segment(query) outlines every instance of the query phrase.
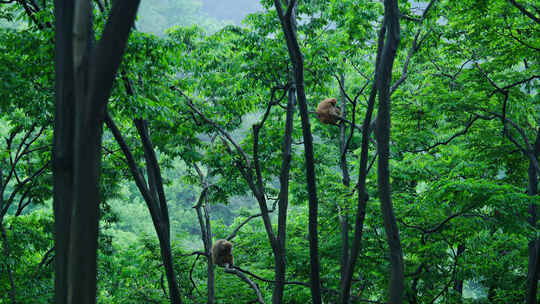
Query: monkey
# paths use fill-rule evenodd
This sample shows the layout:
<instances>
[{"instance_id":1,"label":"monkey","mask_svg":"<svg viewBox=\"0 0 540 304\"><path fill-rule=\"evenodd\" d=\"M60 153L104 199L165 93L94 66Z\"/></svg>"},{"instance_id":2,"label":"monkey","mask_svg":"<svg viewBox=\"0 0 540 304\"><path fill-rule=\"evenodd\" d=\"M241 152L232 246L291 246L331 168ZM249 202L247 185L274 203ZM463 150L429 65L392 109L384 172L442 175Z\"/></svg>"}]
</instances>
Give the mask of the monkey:
<instances>
[{"instance_id":1,"label":"monkey","mask_svg":"<svg viewBox=\"0 0 540 304\"><path fill-rule=\"evenodd\" d=\"M213 263L219 266L223 267L228 268L234 264L233 260L232 249L232 243L224 239L216 240L211 249L211 255Z\"/></svg>"},{"instance_id":2,"label":"monkey","mask_svg":"<svg viewBox=\"0 0 540 304\"><path fill-rule=\"evenodd\" d=\"M326 124L335 124L339 119L341 113L340 109L336 107L337 100L334 98L327 98L320 102L317 107L316 112L321 123Z\"/></svg>"}]
</instances>

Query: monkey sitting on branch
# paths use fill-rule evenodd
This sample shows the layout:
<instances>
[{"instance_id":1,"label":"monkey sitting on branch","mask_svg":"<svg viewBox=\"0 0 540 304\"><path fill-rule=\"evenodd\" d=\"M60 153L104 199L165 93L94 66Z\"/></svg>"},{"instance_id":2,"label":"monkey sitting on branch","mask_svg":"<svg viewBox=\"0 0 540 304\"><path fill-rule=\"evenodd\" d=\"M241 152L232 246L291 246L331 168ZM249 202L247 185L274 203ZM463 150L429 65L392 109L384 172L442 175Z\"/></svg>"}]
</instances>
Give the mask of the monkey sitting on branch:
<instances>
[{"instance_id":1,"label":"monkey sitting on branch","mask_svg":"<svg viewBox=\"0 0 540 304\"><path fill-rule=\"evenodd\" d=\"M318 104L316 111L319 121L324 124L338 125L337 122L340 121L351 125L355 128L362 132L362 128L355 124L345 118L341 117L341 110L336 106L337 100L334 98L326 98ZM370 129L374 130L375 124L375 119L370 125Z\"/></svg>"},{"instance_id":2,"label":"monkey sitting on branch","mask_svg":"<svg viewBox=\"0 0 540 304\"><path fill-rule=\"evenodd\" d=\"M338 120L339 122L341 113L340 109L336 107L337 100L334 98L327 98L320 102L317 107L316 112L321 123L326 124L331 124L335 125Z\"/></svg>"},{"instance_id":3,"label":"monkey sitting on branch","mask_svg":"<svg viewBox=\"0 0 540 304\"><path fill-rule=\"evenodd\" d=\"M227 268L232 267L234 263L233 261L232 248L232 243L224 239L216 240L212 246L211 251L212 262L216 265Z\"/></svg>"}]
</instances>

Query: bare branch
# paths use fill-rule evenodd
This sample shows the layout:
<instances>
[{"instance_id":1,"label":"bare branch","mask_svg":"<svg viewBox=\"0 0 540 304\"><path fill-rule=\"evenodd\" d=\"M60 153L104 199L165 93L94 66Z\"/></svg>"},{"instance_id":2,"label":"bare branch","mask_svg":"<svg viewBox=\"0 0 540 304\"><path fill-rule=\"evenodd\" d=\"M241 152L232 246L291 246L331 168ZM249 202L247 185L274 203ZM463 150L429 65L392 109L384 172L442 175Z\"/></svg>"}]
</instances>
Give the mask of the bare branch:
<instances>
[{"instance_id":1,"label":"bare branch","mask_svg":"<svg viewBox=\"0 0 540 304\"><path fill-rule=\"evenodd\" d=\"M226 239L229 241L233 239L237 234L240 229L250 221L255 218L259 217L263 215L262 213L258 213L258 214L251 215L248 217L237 226L233 231ZM267 211L269 212L267 213L271 213L275 210L272 209Z\"/></svg>"},{"instance_id":2,"label":"bare branch","mask_svg":"<svg viewBox=\"0 0 540 304\"><path fill-rule=\"evenodd\" d=\"M480 116L476 115L471 119L470 119L464 129L452 135L451 137L446 140L437 142L427 147L422 149L412 150L406 150L407 152L416 153L423 152L427 152L436 147L442 145L446 145L456 138L462 135L465 135L476 120L480 118Z\"/></svg>"},{"instance_id":3,"label":"bare branch","mask_svg":"<svg viewBox=\"0 0 540 304\"><path fill-rule=\"evenodd\" d=\"M468 209L464 211L455 213L451 215L435 226L427 229L420 226L418 226L410 224L405 223L403 220L399 220L404 226L410 228L415 229L420 231L424 234L430 234L438 231L443 228L445 224L446 224L451 220L466 213L470 211L471 208Z\"/></svg>"},{"instance_id":4,"label":"bare branch","mask_svg":"<svg viewBox=\"0 0 540 304\"><path fill-rule=\"evenodd\" d=\"M403 14L400 14L400 18L402 18L402 19L414 22L416 22L420 23L422 19L414 17Z\"/></svg>"},{"instance_id":5,"label":"bare branch","mask_svg":"<svg viewBox=\"0 0 540 304\"><path fill-rule=\"evenodd\" d=\"M241 147L235 142L230 134L222 127L202 113L194 104L193 100L188 96L184 92L177 88L174 89L179 92L186 100L189 107L208 123L212 125L216 129L234 146L237 151L243 158L248 168L251 168L251 163L247 155Z\"/></svg>"},{"instance_id":6,"label":"bare branch","mask_svg":"<svg viewBox=\"0 0 540 304\"><path fill-rule=\"evenodd\" d=\"M199 291L195 282L193 278L193 271L198 259L199 259L200 255L197 255L191 267L189 274L190 280L193 286L193 289L196 290L199 295L202 296L201 292ZM163 279L163 276L162 277Z\"/></svg>"},{"instance_id":7,"label":"bare branch","mask_svg":"<svg viewBox=\"0 0 540 304\"><path fill-rule=\"evenodd\" d=\"M255 274L249 271L243 269L237 266L233 266L233 268L239 271L249 275L253 277L258 280L268 283L276 283L276 281L268 279L266 279ZM310 286L309 283L302 282L298 281L286 281L285 284L290 285L296 285L308 287Z\"/></svg>"},{"instance_id":8,"label":"bare branch","mask_svg":"<svg viewBox=\"0 0 540 304\"><path fill-rule=\"evenodd\" d=\"M257 301L262 304L264 304L265 303L259 288L255 283L245 276L242 272L237 270L236 268L237 267L233 268L225 267L225 272L230 274L234 274L236 275L250 286L255 292L257 297Z\"/></svg>"},{"instance_id":9,"label":"bare branch","mask_svg":"<svg viewBox=\"0 0 540 304\"><path fill-rule=\"evenodd\" d=\"M24 186L28 183L32 181L37 177L42 174L49 165L50 161L47 161L43 166L38 169L30 176L26 178L16 185L10 196L7 201L7 205L10 206L13 201L15 197Z\"/></svg>"},{"instance_id":10,"label":"bare branch","mask_svg":"<svg viewBox=\"0 0 540 304\"><path fill-rule=\"evenodd\" d=\"M54 246L50 248L45 254L36 268L35 273L37 274L39 270L40 270L43 265L45 265L51 254L52 253L54 252L55 248ZM53 257L54 259L54 256Z\"/></svg>"},{"instance_id":11,"label":"bare branch","mask_svg":"<svg viewBox=\"0 0 540 304\"><path fill-rule=\"evenodd\" d=\"M150 202L151 198L149 192L148 187L144 178L141 174L129 147L125 141L120 131L112 119L108 112L106 112L105 117L105 122L107 126L113 134L115 139L125 155L128 166L135 180L136 184L140 191L145 201Z\"/></svg>"},{"instance_id":12,"label":"bare branch","mask_svg":"<svg viewBox=\"0 0 540 304\"><path fill-rule=\"evenodd\" d=\"M413 55L419 48L424 39L427 37L427 34L423 36L423 38L419 41L418 41L422 28L421 26L419 27L416 33L410 49L409 50L407 57L402 69L402 74L401 76L392 87L390 90L390 97L394 93L397 88L405 81L408 76L408 67L411 59ZM433 5L436 0L431 0L425 9L419 22L419 26L420 25L422 24L426 17L428 12Z\"/></svg>"},{"instance_id":13,"label":"bare branch","mask_svg":"<svg viewBox=\"0 0 540 304\"><path fill-rule=\"evenodd\" d=\"M517 8L525 15L537 23L540 24L540 18L537 17L530 12L522 5L516 1L514 0L509 0L510 3Z\"/></svg>"},{"instance_id":14,"label":"bare branch","mask_svg":"<svg viewBox=\"0 0 540 304\"><path fill-rule=\"evenodd\" d=\"M511 88L528 82L534 79L540 79L540 75L532 75L530 77L516 82L505 86L502 88L500 89L504 90L507 90Z\"/></svg>"}]
</instances>

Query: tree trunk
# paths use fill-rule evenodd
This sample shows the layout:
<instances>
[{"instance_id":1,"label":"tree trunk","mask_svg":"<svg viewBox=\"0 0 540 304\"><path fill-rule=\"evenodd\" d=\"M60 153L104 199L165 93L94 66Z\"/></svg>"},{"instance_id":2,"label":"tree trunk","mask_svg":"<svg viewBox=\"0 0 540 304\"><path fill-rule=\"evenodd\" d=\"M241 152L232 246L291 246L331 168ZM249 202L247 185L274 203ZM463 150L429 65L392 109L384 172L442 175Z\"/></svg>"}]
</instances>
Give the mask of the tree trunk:
<instances>
[{"instance_id":1,"label":"tree trunk","mask_svg":"<svg viewBox=\"0 0 540 304\"><path fill-rule=\"evenodd\" d=\"M350 176L348 168L346 149L347 149L347 138L346 134L347 128L345 121L341 121L340 126L340 154L341 152L340 164L342 172L342 183L348 188L350 185ZM341 117L345 119L347 118L347 101L345 95L345 76L344 72L341 72L340 77L340 81L342 85L340 88L340 96L341 104L340 109L341 113ZM351 129L354 130L354 126L351 126Z\"/></svg>"},{"instance_id":2,"label":"tree trunk","mask_svg":"<svg viewBox=\"0 0 540 304\"><path fill-rule=\"evenodd\" d=\"M346 270L344 276L341 281L340 296L340 303L347 304L350 302L350 293L355 266L360 252L362 235L368 197L366 183L368 167L369 138L371 133L370 126L377 93L376 84L374 80L371 90L367 108L362 126L362 138L360 160L359 175L357 188L358 190L358 203L355 218L354 238L350 257L347 262ZM380 61L384 39L385 28L383 24L379 32L378 43L378 47L375 65L376 72Z\"/></svg>"},{"instance_id":3,"label":"tree trunk","mask_svg":"<svg viewBox=\"0 0 540 304\"><path fill-rule=\"evenodd\" d=\"M53 155L55 234L56 262L55 289L55 302L62 304L92 304L96 302L97 252L99 200L99 178L101 163L101 144L102 126L105 110L117 69L121 61L126 43L137 11L139 0L115 2L99 43L92 49L93 31L91 19L91 4L82 0L76 2L55 0L55 44L56 96Z\"/></svg>"},{"instance_id":4,"label":"tree trunk","mask_svg":"<svg viewBox=\"0 0 540 304\"><path fill-rule=\"evenodd\" d=\"M340 285L343 286L343 281L345 277L349 259L349 221L347 214L342 211L338 203L336 203L341 229L341 242L342 246L341 251L340 271L341 275L341 281ZM342 183L346 188L350 188L350 177L347 160L347 148L348 141L346 132L347 128L345 121L341 121L340 126L340 165L342 173ZM347 115L347 103L345 95L345 77L344 72L341 72L340 77L341 87L340 85L341 113L341 117L346 119ZM350 130L354 130L353 125Z\"/></svg>"},{"instance_id":5,"label":"tree trunk","mask_svg":"<svg viewBox=\"0 0 540 304\"><path fill-rule=\"evenodd\" d=\"M384 21L387 28L387 33L380 64L377 71L376 79L379 96L378 115L376 128L377 146L377 150L379 154L378 163L378 188L385 230L390 251L389 253L390 257L391 273L389 285L389 301L393 304L401 304L403 300L404 274L403 255L398 228L392 205L389 164L390 122L391 107L389 90L392 76L392 67L400 40L399 17L399 12L397 0L384 0L385 12L385 16Z\"/></svg>"},{"instance_id":6,"label":"tree trunk","mask_svg":"<svg viewBox=\"0 0 540 304\"><path fill-rule=\"evenodd\" d=\"M170 223L167 202L164 192L161 172L149 134L147 120L135 119L134 123L137 129L142 143L147 169L149 192L151 200L146 202L148 206L152 205L156 213L152 216L155 229L157 233L160 246L162 259L164 266L168 283L171 303L176 304L181 304L182 302L174 270L171 246L170 229Z\"/></svg>"},{"instance_id":7,"label":"tree trunk","mask_svg":"<svg viewBox=\"0 0 540 304\"><path fill-rule=\"evenodd\" d=\"M205 177L196 163L192 165L198 173L203 190L199 201L195 207L196 210L201 231L201 236L207 260L207 304L215 304L215 277L214 266L211 254L212 240L213 234L211 225L208 195L209 187L208 180L210 180L212 176ZM213 144L213 138L211 141L211 147ZM204 210L204 216L202 215Z\"/></svg>"},{"instance_id":8,"label":"tree trunk","mask_svg":"<svg viewBox=\"0 0 540 304\"><path fill-rule=\"evenodd\" d=\"M169 288L170 299L171 303L176 304L181 304L182 302L178 285L176 281L176 277L173 265L173 261L172 252L170 244L170 237L163 236L159 237L159 233L158 235L162 259L164 266L166 274L168 284Z\"/></svg>"},{"instance_id":9,"label":"tree trunk","mask_svg":"<svg viewBox=\"0 0 540 304\"><path fill-rule=\"evenodd\" d=\"M462 303L463 299L463 288L464 282L462 278L460 278L456 277L454 284L454 290L459 296L458 303ZM465 244L462 243L458 245L458 246L455 259L457 260L460 256L465 252ZM457 261L456 262L456 267L459 267Z\"/></svg>"},{"instance_id":10,"label":"tree trunk","mask_svg":"<svg viewBox=\"0 0 540 304\"><path fill-rule=\"evenodd\" d=\"M526 304L537 304L538 274L539 265L538 260L540 248L540 239L538 239L531 240L528 245L529 249L529 257L527 279L527 283ZM538 180L535 169L532 163L529 165L528 174L529 178L528 193L531 197L537 195ZM532 227L536 228L537 214L535 204L529 204L529 222Z\"/></svg>"},{"instance_id":11,"label":"tree trunk","mask_svg":"<svg viewBox=\"0 0 540 304\"><path fill-rule=\"evenodd\" d=\"M204 240L205 244L205 251L207 255L207 261L208 259L207 268L207 304L215 304L215 278L214 265L211 256L212 236L212 232L210 219L209 208L208 196L205 197L204 210L205 221L206 233L206 239Z\"/></svg>"},{"instance_id":12,"label":"tree trunk","mask_svg":"<svg viewBox=\"0 0 540 304\"><path fill-rule=\"evenodd\" d=\"M71 213L73 202L73 153L74 125L74 85L72 48L73 1L67 1L55 0L55 71L55 111L52 161L53 173L53 200L55 240L55 304L67 304L67 268Z\"/></svg>"},{"instance_id":13,"label":"tree trunk","mask_svg":"<svg viewBox=\"0 0 540 304\"><path fill-rule=\"evenodd\" d=\"M313 304L322 304L321 294L320 271L320 264L318 252L318 204L314 161L313 140L307 107L307 103L304 84L303 63L303 58L296 35L294 9L296 5L296 0L289 1L289 5L285 14L283 12L280 0L274 0L274 2L284 33L289 54L293 67L294 80L296 87L299 110L301 118L304 144L304 151L306 166L306 176L309 205L309 224L308 224L310 248L310 285Z\"/></svg>"},{"instance_id":14,"label":"tree trunk","mask_svg":"<svg viewBox=\"0 0 540 304\"><path fill-rule=\"evenodd\" d=\"M208 178L205 178L202 172L196 163L193 163L193 167L197 172L199 176L201 184L203 187L198 203L193 207L196 211L201 232L201 236L207 261L207 304L215 304L215 290L214 267L211 254L212 238L212 234L211 225L208 207L208 190L209 186L207 182Z\"/></svg>"},{"instance_id":15,"label":"tree trunk","mask_svg":"<svg viewBox=\"0 0 540 304\"><path fill-rule=\"evenodd\" d=\"M158 239L160 247L161 258L164 266L170 294L171 303L181 303L181 298L176 279L171 247L170 230L170 224L166 199L163 188L162 179L159 164L149 134L147 122L141 119L134 119L134 123L139 134L143 148L147 171L148 182L146 183L137 166L135 160L120 131L110 116L106 114L105 120L109 129L112 133L126 158L128 166L138 188L149 210Z\"/></svg>"},{"instance_id":16,"label":"tree trunk","mask_svg":"<svg viewBox=\"0 0 540 304\"><path fill-rule=\"evenodd\" d=\"M276 252L274 252L275 262L275 282L272 298L272 303L277 304L283 303L283 295L285 283L286 267L286 225L288 204L289 186L290 164L292 156L292 140L294 113L296 100L295 95L295 90L292 85L288 93L288 98L284 136L282 150L282 161L280 179L280 191L278 205L278 227Z\"/></svg>"},{"instance_id":17,"label":"tree trunk","mask_svg":"<svg viewBox=\"0 0 540 304\"><path fill-rule=\"evenodd\" d=\"M535 239L530 241L528 245L529 249L529 255L527 279L526 294L526 304L537 304L537 296L538 282L540 270L540 264L538 260L540 256L540 238ZM530 196L534 196L538 195L538 175L533 160L538 160L538 156L540 153L540 128L537 133L535 142L533 148L532 155L535 159L529 160L528 177L528 187L527 192ZM537 215L536 206L533 204L529 204L529 224L536 229Z\"/></svg>"},{"instance_id":18,"label":"tree trunk","mask_svg":"<svg viewBox=\"0 0 540 304\"><path fill-rule=\"evenodd\" d=\"M68 288L67 303L93 304L96 300L98 228L99 216L99 177L101 166L102 115L88 110L87 103L91 100L83 101L78 100L76 104L74 144L74 157L73 192L72 219L70 227L70 236L68 252L68 263L67 284Z\"/></svg>"}]
</instances>

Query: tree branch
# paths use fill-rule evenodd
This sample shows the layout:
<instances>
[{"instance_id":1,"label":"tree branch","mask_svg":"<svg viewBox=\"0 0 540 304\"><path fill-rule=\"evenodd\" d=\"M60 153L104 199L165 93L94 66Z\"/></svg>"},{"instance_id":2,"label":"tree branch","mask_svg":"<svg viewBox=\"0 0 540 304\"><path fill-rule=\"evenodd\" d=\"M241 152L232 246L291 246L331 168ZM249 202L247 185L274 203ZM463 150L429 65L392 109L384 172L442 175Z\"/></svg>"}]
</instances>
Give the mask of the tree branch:
<instances>
[{"instance_id":1,"label":"tree branch","mask_svg":"<svg viewBox=\"0 0 540 304\"><path fill-rule=\"evenodd\" d=\"M427 152L436 147L442 145L446 145L456 138L462 135L465 135L476 120L480 118L480 116L476 115L471 119L470 119L464 129L456 133L446 140L445 141L441 141L422 149L412 150L406 150L406 152L416 153L423 152Z\"/></svg>"},{"instance_id":2,"label":"tree branch","mask_svg":"<svg viewBox=\"0 0 540 304\"><path fill-rule=\"evenodd\" d=\"M540 18L537 17L530 12L522 5L516 1L514 0L509 0L510 3L517 8L525 15L537 23L540 24Z\"/></svg>"},{"instance_id":3,"label":"tree branch","mask_svg":"<svg viewBox=\"0 0 540 304\"><path fill-rule=\"evenodd\" d=\"M422 29L420 25L416 33L411 46L408 53L407 57L402 69L402 75L390 89L390 97L394 93L397 88L405 81L408 76L408 67L411 59L413 55L420 47L423 41L427 37L427 33L419 42L418 39ZM431 0L426 7L418 24L421 25L425 19L429 10L433 5L436 0Z\"/></svg>"},{"instance_id":4,"label":"tree branch","mask_svg":"<svg viewBox=\"0 0 540 304\"><path fill-rule=\"evenodd\" d=\"M98 118L104 114L106 104L111 91L116 72L122 60L122 58L132 25L136 15L140 0L131 0L129 1L114 1L111 11L103 32L102 37L93 51L89 65L90 66L88 90L89 93L88 100L100 102L93 109Z\"/></svg>"},{"instance_id":5,"label":"tree branch","mask_svg":"<svg viewBox=\"0 0 540 304\"><path fill-rule=\"evenodd\" d=\"M105 123L112 133L115 139L123 152L127 162L129 168L135 180L136 184L140 191L145 201L151 201L151 196L150 198L148 187L145 180L141 174L129 147L125 141L120 131L112 119L112 118L108 112L106 112L105 117Z\"/></svg>"},{"instance_id":6,"label":"tree branch","mask_svg":"<svg viewBox=\"0 0 540 304\"><path fill-rule=\"evenodd\" d=\"M232 266L236 268L231 268L227 267L223 270L227 273L236 275L250 286L255 292L257 297L257 301L262 304L264 304L265 303L259 288L255 283L245 276L242 272L238 271L236 266Z\"/></svg>"},{"instance_id":7,"label":"tree branch","mask_svg":"<svg viewBox=\"0 0 540 304\"><path fill-rule=\"evenodd\" d=\"M184 92L177 88L175 88L186 100L189 107L208 123L212 125L216 129L234 146L237 151L243 158L246 164L247 169L252 167L250 160L247 155L241 147L234 141L232 137L225 129L220 126L215 122L202 113L202 111L195 107L193 100L184 93Z\"/></svg>"}]
</instances>

